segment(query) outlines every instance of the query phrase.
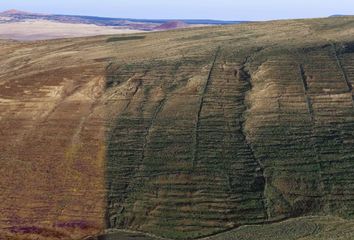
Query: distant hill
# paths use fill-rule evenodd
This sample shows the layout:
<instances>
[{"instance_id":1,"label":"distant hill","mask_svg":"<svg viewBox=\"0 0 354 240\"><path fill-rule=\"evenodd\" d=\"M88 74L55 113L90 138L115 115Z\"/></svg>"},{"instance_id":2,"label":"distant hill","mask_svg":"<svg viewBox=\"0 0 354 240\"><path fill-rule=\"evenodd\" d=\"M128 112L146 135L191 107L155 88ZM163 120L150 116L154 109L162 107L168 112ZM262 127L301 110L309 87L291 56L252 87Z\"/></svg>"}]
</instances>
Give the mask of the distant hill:
<instances>
[{"instance_id":1,"label":"distant hill","mask_svg":"<svg viewBox=\"0 0 354 240\"><path fill-rule=\"evenodd\" d=\"M134 29L139 30L151 31L157 29L161 25L168 24L172 27L171 22L184 21L184 27L188 27L190 25L219 25L238 24L246 21L231 21L209 20L205 20L175 19L171 20L167 19L142 19L120 18L110 18L106 17L86 16L72 15L40 14L27 12L14 9L12 9L0 13L0 15L12 18L6 21L17 22L27 20L46 20L64 23L77 23L92 24L100 26L123 26L130 27ZM163 25L161 28L162 29L166 28ZM182 25L178 25L177 28L178 28Z\"/></svg>"},{"instance_id":2,"label":"distant hill","mask_svg":"<svg viewBox=\"0 0 354 240\"><path fill-rule=\"evenodd\" d=\"M346 15L338 14L334 14L336 15L332 15L328 17L343 17L354 16L352 15Z\"/></svg>"},{"instance_id":3,"label":"distant hill","mask_svg":"<svg viewBox=\"0 0 354 240\"><path fill-rule=\"evenodd\" d=\"M156 30L166 30L182 28L188 27L188 24L183 21L171 21L164 23L159 26L154 29Z\"/></svg>"},{"instance_id":4,"label":"distant hill","mask_svg":"<svg viewBox=\"0 0 354 240\"><path fill-rule=\"evenodd\" d=\"M61 15L49 14L39 14L12 9L0 13L0 38L4 39L27 40L37 40L74 37L115 34L120 34L153 31L160 31L199 26L236 24L243 23L242 21L199 20L178 20L156 19L141 19L119 18L113 18L90 16Z\"/></svg>"},{"instance_id":5,"label":"distant hill","mask_svg":"<svg viewBox=\"0 0 354 240\"><path fill-rule=\"evenodd\" d=\"M20 11L15 9L12 9L5 11L0 14L5 15L28 15L33 13L22 11Z\"/></svg>"}]
</instances>

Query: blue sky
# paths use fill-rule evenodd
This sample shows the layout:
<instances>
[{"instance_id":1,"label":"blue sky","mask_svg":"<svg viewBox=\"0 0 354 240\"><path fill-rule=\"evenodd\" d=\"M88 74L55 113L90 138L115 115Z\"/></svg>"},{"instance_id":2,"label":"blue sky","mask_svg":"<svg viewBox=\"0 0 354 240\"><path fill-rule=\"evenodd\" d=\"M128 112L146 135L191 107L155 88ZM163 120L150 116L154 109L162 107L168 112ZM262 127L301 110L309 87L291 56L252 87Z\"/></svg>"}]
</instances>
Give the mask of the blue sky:
<instances>
[{"instance_id":1,"label":"blue sky","mask_svg":"<svg viewBox=\"0 0 354 240\"><path fill-rule=\"evenodd\" d=\"M324 17L335 14L350 14L354 15L354 0L244 0L240 1L236 0L0 0L0 11L16 8L15 9L44 13L73 14L99 16L162 19L211 19L234 20L261 20L316 17Z\"/></svg>"}]
</instances>

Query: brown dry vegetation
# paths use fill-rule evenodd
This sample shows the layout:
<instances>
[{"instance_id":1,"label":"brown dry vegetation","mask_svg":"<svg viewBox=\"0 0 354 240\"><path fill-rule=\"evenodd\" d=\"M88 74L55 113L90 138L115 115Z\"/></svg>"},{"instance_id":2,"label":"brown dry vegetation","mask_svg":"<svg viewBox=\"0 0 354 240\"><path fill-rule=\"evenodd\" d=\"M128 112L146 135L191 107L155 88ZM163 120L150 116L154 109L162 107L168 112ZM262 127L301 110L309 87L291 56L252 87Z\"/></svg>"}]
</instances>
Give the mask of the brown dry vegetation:
<instances>
[{"instance_id":1,"label":"brown dry vegetation","mask_svg":"<svg viewBox=\"0 0 354 240\"><path fill-rule=\"evenodd\" d=\"M334 216L333 222L345 222L351 230L354 208L353 190L354 140L354 115L352 86L354 79L353 17L339 18L272 22L178 30L174 31L124 36L107 36L33 42L29 43L0 41L0 218L1 236L6 239L77 239L97 234L108 228L120 228L142 231L169 238L194 238L213 234L247 225L262 225L251 229L247 236L263 228L275 237L289 222L274 226L269 224L291 218L290 225L296 228L303 220L295 218L309 215ZM326 239L324 234L331 240L328 230L313 233L314 239ZM230 232L224 239L250 239ZM312 239L300 234L288 239ZM349 234L341 236L338 232L337 239L351 239ZM309 219L305 224L313 226L309 222L325 220Z\"/></svg>"},{"instance_id":2,"label":"brown dry vegetation","mask_svg":"<svg viewBox=\"0 0 354 240\"><path fill-rule=\"evenodd\" d=\"M145 31L131 29L122 27L97 26L92 24L74 23L63 23L51 21L43 20L28 20L26 21L18 22L0 23L0 38L4 39L27 40L25 41L34 40L40 40L62 38L70 38L77 37L92 36L114 34L129 34L141 32Z\"/></svg>"}]
</instances>

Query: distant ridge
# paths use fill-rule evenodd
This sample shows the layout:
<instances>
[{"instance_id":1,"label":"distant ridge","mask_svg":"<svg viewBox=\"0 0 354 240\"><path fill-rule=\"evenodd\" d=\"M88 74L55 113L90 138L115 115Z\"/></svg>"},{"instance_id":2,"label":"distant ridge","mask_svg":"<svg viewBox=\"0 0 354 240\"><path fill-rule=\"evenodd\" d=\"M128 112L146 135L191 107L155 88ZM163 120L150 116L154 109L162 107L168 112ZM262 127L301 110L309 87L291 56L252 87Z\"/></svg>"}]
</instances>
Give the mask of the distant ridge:
<instances>
[{"instance_id":1,"label":"distant ridge","mask_svg":"<svg viewBox=\"0 0 354 240\"><path fill-rule=\"evenodd\" d=\"M233 21L186 19L187 20L173 19L143 19L121 18L117 18L90 16L51 14L41 14L13 9L11 9L0 13L0 39L29 40L38 40L73 37L77 37L112 34L128 34L142 32L159 31L163 31L184 28L235 24L246 23L242 21Z\"/></svg>"},{"instance_id":2,"label":"distant ridge","mask_svg":"<svg viewBox=\"0 0 354 240\"><path fill-rule=\"evenodd\" d=\"M189 25L183 21L179 21L175 20L177 21L171 21L164 23L159 26L154 29L156 30L166 30L182 28L188 27Z\"/></svg>"},{"instance_id":3,"label":"distant ridge","mask_svg":"<svg viewBox=\"0 0 354 240\"><path fill-rule=\"evenodd\" d=\"M2 15L25 15L32 14L32 13L24 11L22 11L15 9L11 9L4 11L0 13Z\"/></svg>"},{"instance_id":4,"label":"distant ridge","mask_svg":"<svg viewBox=\"0 0 354 240\"><path fill-rule=\"evenodd\" d=\"M352 15L346 15L338 14L334 14L336 15L332 15L328 17L345 17L354 16Z\"/></svg>"},{"instance_id":5,"label":"distant ridge","mask_svg":"<svg viewBox=\"0 0 354 240\"><path fill-rule=\"evenodd\" d=\"M209 25L223 25L245 23L249 21L229 21L206 19L145 19L123 18L102 17L94 16L68 15L60 14L41 14L23 11L15 9L11 9L3 12L0 12L0 16L10 16L17 20L30 19L35 19L39 18L43 20L47 20L63 22L68 23L83 23L94 24L100 26L120 26L124 25L124 22L135 23L144 23L163 24L174 21L182 21L187 24L194 25L198 24ZM149 28L143 27L139 30L152 30L158 26L154 26L153 28Z\"/></svg>"}]
</instances>

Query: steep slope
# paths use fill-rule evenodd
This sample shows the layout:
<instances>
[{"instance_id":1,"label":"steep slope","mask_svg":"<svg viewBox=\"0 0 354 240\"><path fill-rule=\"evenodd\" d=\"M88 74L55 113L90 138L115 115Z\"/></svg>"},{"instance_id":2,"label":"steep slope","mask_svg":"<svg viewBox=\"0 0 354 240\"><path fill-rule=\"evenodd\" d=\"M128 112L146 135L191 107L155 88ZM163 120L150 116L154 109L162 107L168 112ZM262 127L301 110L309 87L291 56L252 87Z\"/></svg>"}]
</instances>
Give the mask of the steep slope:
<instances>
[{"instance_id":1,"label":"steep slope","mask_svg":"<svg viewBox=\"0 0 354 240\"><path fill-rule=\"evenodd\" d=\"M1 178L0 221L3 236L8 238L75 239L97 234L107 228L136 230L174 239L195 238L214 234L247 225L266 225L264 231L277 232L289 224L296 229L303 224L318 235L317 221L296 219L301 216L318 215L338 216L330 221L340 222L339 217L348 219L347 224L351 227L354 208L352 169L354 162L353 142L354 114L352 85L354 81L353 18L338 18L257 23L234 26L213 27L124 36L114 36L47 41L32 43L0 42L0 144ZM278 225L268 225L290 218L295 219ZM309 232L305 231L293 236L300 238Z\"/></svg>"}]
</instances>

